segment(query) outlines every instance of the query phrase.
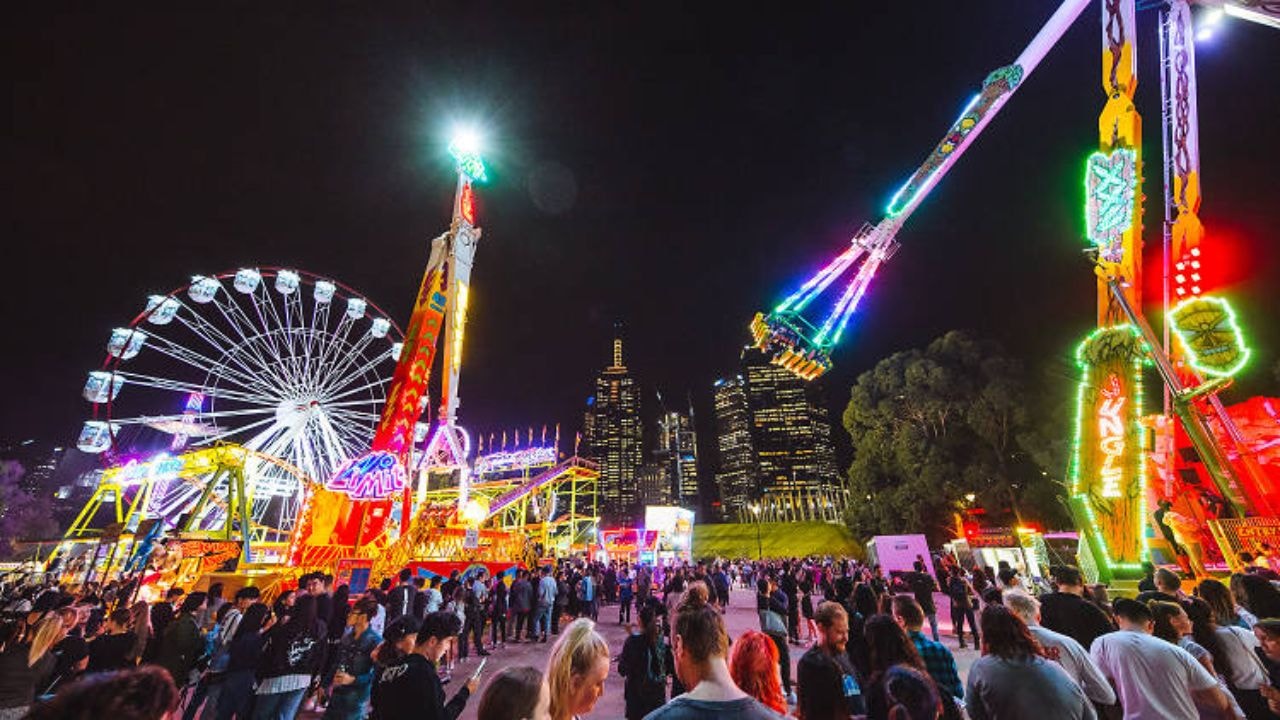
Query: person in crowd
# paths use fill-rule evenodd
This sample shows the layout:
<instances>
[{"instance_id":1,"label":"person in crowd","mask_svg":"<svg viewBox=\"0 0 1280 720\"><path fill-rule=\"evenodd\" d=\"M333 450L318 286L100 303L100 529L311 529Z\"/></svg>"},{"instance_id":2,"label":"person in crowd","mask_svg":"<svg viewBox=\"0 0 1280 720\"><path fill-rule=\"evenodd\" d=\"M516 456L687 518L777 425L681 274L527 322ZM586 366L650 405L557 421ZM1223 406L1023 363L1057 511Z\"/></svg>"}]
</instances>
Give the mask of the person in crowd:
<instances>
[{"instance_id":1,"label":"person in crowd","mask_svg":"<svg viewBox=\"0 0 1280 720\"><path fill-rule=\"evenodd\" d=\"M51 649L65 636L66 630L61 619L56 615L46 615L27 632L27 642L9 642L0 656L0 720L19 720L24 717L35 699L37 692L43 689L53 672L56 662Z\"/></svg>"},{"instance_id":2,"label":"person in crowd","mask_svg":"<svg viewBox=\"0 0 1280 720\"><path fill-rule=\"evenodd\" d=\"M246 586L238 590L234 596L231 606L221 625L216 642L216 649L225 649L235 636L239 625L243 618L243 613L254 604L258 602L261 596L261 591L256 586Z\"/></svg>"},{"instance_id":3,"label":"person in crowd","mask_svg":"<svg viewBox=\"0 0 1280 720\"><path fill-rule=\"evenodd\" d=\"M442 581L440 576L436 575L431 578L425 591L426 599L424 610L424 615L439 611L443 606L444 600L441 588Z\"/></svg>"},{"instance_id":4,"label":"person in crowd","mask_svg":"<svg viewBox=\"0 0 1280 720\"><path fill-rule=\"evenodd\" d=\"M907 665L897 665L890 668L884 675L881 691L885 700L888 720L936 720L942 716L943 705L935 684L925 673Z\"/></svg>"},{"instance_id":5,"label":"person in crowd","mask_svg":"<svg viewBox=\"0 0 1280 720\"><path fill-rule=\"evenodd\" d=\"M552 647L546 673L551 697L550 713L553 720L571 720L589 713L602 695L609 672L610 657L608 645L595 630L595 623L586 618L579 618L568 625Z\"/></svg>"},{"instance_id":6,"label":"person in crowd","mask_svg":"<svg viewBox=\"0 0 1280 720\"><path fill-rule=\"evenodd\" d=\"M194 592L184 597L175 617L167 624L157 648L155 663L169 672L176 686L181 688L193 681L191 675L205 648L203 633L197 623L196 616L205 606L206 598L203 592Z\"/></svg>"},{"instance_id":7,"label":"person in crowd","mask_svg":"<svg viewBox=\"0 0 1280 720\"><path fill-rule=\"evenodd\" d=\"M551 635L558 635L562 618L570 614L570 604L573 598L573 594L565 572L561 571L555 575L556 592L553 610L551 614Z\"/></svg>"},{"instance_id":8,"label":"person in crowd","mask_svg":"<svg viewBox=\"0 0 1280 720\"><path fill-rule=\"evenodd\" d=\"M227 647L227 664L219 685L220 689L214 700L214 720L248 720L253 698L253 687L256 669L265 640L265 629L270 627L270 609L262 602L256 602L244 609L235 631Z\"/></svg>"},{"instance_id":9,"label":"person in crowd","mask_svg":"<svg viewBox=\"0 0 1280 720\"><path fill-rule=\"evenodd\" d=\"M1126 720L1195 720L1201 716L1198 707L1209 713L1223 714L1230 711L1230 702L1218 686L1218 680L1182 648L1160 640L1151 635L1153 623L1151 611L1145 604L1121 597L1113 603L1120 631L1103 635L1096 639L1090 649L1091 656L1100 670L1115 686Z\"/></svg>"},{"instance_id":10,"label":"person in crowd","mask_svg":"<svg viewBox=\"0 0 1280 720\"><path fill-rule=\"evenodd\" d=\"M705 585L697 583L685 594L674 615L673 626L674 644L673 653L677 674L682 684L690 689L649 715L646 720L772 720L778 717L774 713L734 684L727 662L729 641L721 614L709 604L709 594ZM554 720L568 720L568 716L558 717Z\"/></svg>"},{"instance_id":11,"label":"person in crowd","mask_svg":"<svg viewBox=\"0 0 1280 720\"><path fill-rule=\"evenodd\" d=\"M1136 598L1138 602L1147 603L1153 601L1172 602L1176 603L1185 600L1188 596L1181 590L1182 581L1178 574L1172 570L1161 567L1155 571L1154 578L1156 589L1139 593Z\"/></svg>"},{"instance_id":12,"label":"person in crowd","mask_svg":"<svg viewBox=\"0 0 1280 720\"><path fill-rule=\"evenodd\" d=\"M370 696L375 673L375 666L372 656L374 650L384 639L369 627L370 620L376 613L376 602L371 598L362 598L346 614L349 631L343 635L336 648L333 673L324 683L331 686L331 695L323 717L327 720L362 720L364 716L364 707Z\"/></svg>"},{"instance_id":13,"label":"person in crowd","mask_svg":"<svg viewBox=\"0 0 1280 720\"><path fill-rule=\"evenodd\" d=\"M1087 650L1071 637L1049 630L1040 624L1040 604L1037 599L1022 590L1005 593L1003 605L1024 623L1031 635L1039 645L1044 656L1057 662L1077 684L1089 699L1098 705L1108 706L1116 704L1115 692L1094 663Z\"/></svg>"},{"instance_id":14,"label":"person in crowd","mask_svg":"<svg viewBox=\"0 0 1280 720\"><path fill-rule=\"evenodd\" d=\"M412 614L417 593L417 589L413 582L412 573L409 568L403 568L398 575L398 583L390 592L387 598L387 620L392 621L404 615Z\"/></svg>"},{"instance_id":15,"label":"person in crowd","mask_svg":"<svg viewBox=\"0 0 1280 720\"><path fill-rule=\"evenodd\" d=\"M644 607L639 613L640 627L638 632L632 632L625 641L618 662L618 671L625 679L624 695L627 720L642 720L646 715L666 702L668 679L675 670L671 651L662 635L655 610L651 607ZM626 580L625 569L621 580Z\"/></svg>"},{"instance_id":16,"label":"person in crowd","mask_svg":"<svg viewBox=\"0 0 1280 720\"><path fill-rule=\"evenodd\" d=\"M848 710L848 703L842 683L842 669L836 664L831 656L824 654L811 655L806 654L800 661L797 684L799 688L798 700L794 716L801 720L847 720L851 717Z\"/></svg>"},{"instance_id":17,"label":"person in crowd","mask_svg":"<svg viewBox=\"0 0 1280 720\"><path fill-rule=\"evenodd\" d=\"M631 608L634 597L634 584L628 568L624 567L619 574L618 581L619 615L619 625L631 622Z\"/></svg>"},{"instance_id":18,"label":"person in crowd","mask_svg":"<svg viewBox=\"0 0 1280 720\"><path fill-rule=\"evenodd\" d=\"M386 626L382 644L376 650L373 657L375 664L380 670L395 664L412 652L416 644L417 636L421 628L422 621L415 617L403 616ZM443 676L447 677L449 672L447 668L441 668ZM449 612L443 610L439 612Z\"/></svg>"},{"instance_id":19,"label":"person in crowd","mask_svg":"<svg viewBox=\"0 0 1280 720\"><path fill-rule=\"evenodd\" d=\"M865 680L854 667L847 654L846 649L849 633L848 614L837 602L828 601L820 604L814 614L815 625L818 630L818 638L813 647L802 656L797 665L798 707L814 709L827 707L827 697L806 704L807 687L825 688L832 665L839 671L837 677L845 715L864 715L866 711L862 690ZM819 718L826 716L826 710L817 710ZM807 674L812 676L812 682L806 683ZM803 717L810 717L809 710Z\"/></svg>"},{"instance_id":20,"label":"person in crowd","mask_svg":"<svg viewBox=\"0 0 1280 720\"><path fill-rule=\"evenodd\" d=\"M760 577L757 583L757 611L760 623L760 630L774 641L776 647L782 686L790 701L795 701L791 680L791 667L787 637L789 629L786 619L789 615L787 595L770 577Z\"/></svg>"},{"instance_id":21,"label":"person in crowd","mask_svg":"<svg viewBox=\"0 0 1280 720\"><path fill-rule=\"evenodd\" d=\"M893 598L893 613L896 621L903 627L923 661L925 669L941 689L957 699L963 697L963 689L954 658L949 649L940 643L925 637L922 632L925 615L915 597L908 595L898 595Z\"/></svg>"},{"instance_id":22,"label":"person in crowd","mask_svg":"<svg viewBox=\"0 0 1280 720\"><path fill-rule=\"evenodd\" d=\"M1053 569L1053 577L1057 590L1040 596L1041 626L1072 638L1084 648L1090 648L1095 638L1115 630L1106 614L1084 597L1085 591L1083 579L1079 569L1072 566L1062 566Z\"/></svg>"},{"instance_id":23,"label":"person in crowd","mask_svg":"<svg viewBox=\"0 0 1280 720\"><path fill-rule=\"evenodd\" d=\"M209 630L213 624L218 611L227 601L222 597L224 586L221 582L212 582L206 592L206 604L196 615L197 626L203 631Z\"/></svg>"},{"instance_id":24,"label":"person in crowd","mask_svg":"<svg viewBox=\"0 0 1280 720\"><path fill-rule=\"evenodd\" d=\"M966 619L976 647L980 647L980 635L974 612L974 603L977 599L977 594L964 572L958 565L952 565L948 571L948 578L945 590L950 602L950 609L952 624L962 650L966 647L964 633Z\"/></svg>"},{"instance_id":25,"label":"person in crowd","mask_svg":"<svg viewBox=\"0 0 1280 720\"><path fill-rule=\"evenodd\" d=\"M283 623L293 611L298 595L296 589L284 589L277 597L272 606L272 613L277 618L278 622Z\"/></svg>"},{"instance_id":26,"label":"person in crowd","mask_svg":"<svg viewBox=\"0 0 1280 720\"><path fill-rule=\"evenodd\" d=\"M489 592L489 605L485 612L490 619L490 647L505 646L507 638L508 612L508 589L506 583L500 575L495 575L490 582Z\"/></svg>"},{"instance_id":27,"label":"person in crowd","mask_svg":"<svg viewBox=\"0 0 1280 720\"><path fill-rule=\"evenodd\" d=\"M579 603L579 616L595 620L598 612L596 601L597 586L592 572L586 571L576 585L577 596Z\"/></svg>"},{"instance_id":28,"label":"person in crowd","mask_svg":"<svg viewBox=\"0 0 1280 720\"><path fill-rule=\"evenodd\" d=\"M797 586L800 597L800 606L801 626L804 630L801 641L811 643L817 639L817 629L814 617L814 610L813 595L815 587L811 572L801 570L799 574Z\"/></svg>"},{"instance_id":29,"label":"person in crowd","mask_svg":"<svg viewBox=\"0 0 1280 720\"><path fill-rule=\"evenodd\" d=\"M535 634L539 635L541 642L546 643L551 634L557 634L559 629L559 619L561 604L560 588L556 580L552 578L550 566L543 566L537 586L534 600L536 617L533 625Z\"/></svg>"},{"instance_id":30,"label":"person in crowd","mask_svg":"<svg viewBox=\"0 0 1280 720\"><path fill-rule=\"evenodd\" d=\"M864 691L868 720L885 720L889 719L890 705L886 689L887 674L894 668L907 667L924 674L945 710L955 705L947 700L951 695L937 691L937 683L929 676L917 650L902 627L891 615L877 614L867 618L864 631L869 650L869 672Z\"/></svg>"},{"instance_id":31,"label":"person in crowd","mask_svg":"<svg viewBox=\"0 0 1280 720\"><path fill-rule=\"evenodd\" d=\"M104 632L89 642L86 671L90 673L120 670L130 667L129 655L134 645L134 637L129 633L130 611L125 608L118 608L110 613L104 627Z\"/></svg>"},{"instance_id":32,"label":"person in crowd","mask_svg":"<svg viewBox=\"0 0 1280 720\"><path fill-rule=\"evenodd\" d=\"M877 613L877 604L874 591L868 583L860 582L853 587L850 597L850 603L847 609L850 630L847 651L851 661L863 678L870 678L869 648L864 632L866 620Z\"/></svg>"},{"instance_id":33,"label":"person in crowd","mask_svg":"<svg viewBox=\"0 0 1280 720\"><path fill-rule=\"evenodd\" d=\"M480 569L477 574L463 585L464 610L459 657L464 660L469 657L469 640L474 643L477 655L486 656L490 654L483 646L483 632L486 620L484 610L487 600L488 589L485 583L486 571Z\"/></svg>"},{"instance_id":34,"label":"person in crowd","mask_svg":"<svg viewBox=\"0 0 1280 720\"><path fill-rule=\"evenodd\" d=\"M482 691L477 708L477 720L550 720L550 692L540 670L527 666L517 666L507 668L495 674Z\"/></svg>"},{"instance_id":35,"label":"person in crowd","mask_svg":"<svg viewBox=\"0 0 1280 720\"><path fill-rule=\"evenodd\" d=\"M937 612L933 594L938 590L936 579L925 571L925 566L923 560L918 560L913 563L913 571L907 574L905 579L908 587L929 623L932 640L936 643L940 641L937 627Z\"/></svg>"},{"instance_id":36,"label":"person in crowd","mask_svg":"<svg viewBox=\"0 0 1280 720\"><path fill-rule=\"evenodd\" d=\"M293 720L315 674L319 669L328 628L316 617L316 598L309 594L303 594L297 597L291 612L286 619L272 627L267 637L259 667L259 683L255 691L254 720Z\"/></svg>"},{"instance_id":37,"label":"person in crowd","mask_svg":"<svg viewBox=\"0 0 1280 720\"><path fill-rule=\"evenodd\" d=\"M55 614L61 621L65 631L62 639L51 649L56 661L52 675L52 682L43 690L42 694L47 694L74 680L77 675L84 670L88 659L88 643L83 635L83 625L81 621L81 614L75 607L65 606L58 609Z\"/></svg>"},{"instance_id":38,"label":"person in crowd","mask_svg":"<svg viewBox=\"0 0 1280 720\"><path fill-rule=\"evenodd\" d=\"M1274 715L1280 715L1280 619L1268 618L1258 621L1253 627L1253 631L1259 642L1259 646L1257 656L1267 670L1269 683L1260 689L1262 695L1267 701L1269 711Z\"/></svg>"},{"instance_id":39,"label":"person in crowd","mask_svg":"<svg viewBox=\"0 0 1280 720\"><path fill-rule=\"evenodd\" d=\"M104 717L113 720L165 720L175 713L180 696L169 675L164 669L152 665L122 671L92 674L65 687L50 701L37 706L26 716L30 720L97 720Z\"/></svg>"},{"instance_id":40,"label":"person in crowd","mask_svg":"<svg viewBox=\"0 0 1280 720\"><path fill-rule=\"evenodd\" d=\"M1213 653L1212 664L1224 679L1234 699L1250 720L1271 720L1272 716L1261 693L1261 688L1269 684L1268 672L1258 658L1259 641L1251 629L1246 629L1230 623L1223 625L1218 624L1209 604L1196 600L1196 606L1201 609L1200 615L1201 625L1210 631L1220 650ZM1234 614L1226 614L1229 620Z\"/></svg>"},{"instance_id":41,"label":"person in crowd","mask_svg":"<svg viewBox=\"0 0 1280 720\"><path fill-rule=\"evenodd\" d=\"M750 630L738 637L732 644L729 662L730 675L737 687L770 709L780 714L785 714L787 710L787 701L782 689L777 646L774 639L762 632Z\"/></svg>"},{"instance_id":42,"label":"person in crowd","mask_svg":"<svg viewBox=\"0 0 1280 720\"><path fill-rule=\"evenodd\" d=\"M781 570L776 575L776 588L785 599L786 612L785 617L789 642L799 644L799 629L800 619L799 596L799 584L790 562L784 561L781 566ZM784 683L787 687L789 696L791 695L788 677L784 676Z\"/></svg>"},{"instance_id":43,"label":"person in crowd","mask_svg":"<svg viewBox=\"0 0 1280 720\"><path fill-rule=\"evenodd\" d=\"M1093 720L1096 716L1093 706L1078 684L1061 666L1042 657L1039 645L1020 617L1004 605L983 608L981 619L982 644L983 655L969 669L966 693L968 713L973 720L1014 720L1033 717L1045 720ZM1012 593L1005 593L1007 601Z\"/></svg>"},{"instance_id":44,"label":"person in crowd","mask_svg":"<svg viewBox=\"0 0 1280 720\"><path fill-rule=\"evenodd\" d=\"M1280 591L1269 580L1256 574L1248 574L1240 577L1239 583L1241 590L1241 595L1237 595L1236 599L1242 605L1257 619L1270 618L1280 618Z\"/></svg>"},{"instance_id":45,"label":"person in crowd","mask_svg":"<svg viewBox=\"0 0 1280 720\"><path fill-rule=\"evenodd\" d=\"M1206 603L1210 609L1213 620L1217 625L1225 627L1233 626L1248 630L1252 627L1239 613L1233 596L1229 588L1218 580L1211 578L1206 578L1196 587L1195 594Z\"/></svg>"},{"instance_id":46,"label":"person in crowd","mask_svg":"<svg viewBox=\"0 0 1280 720\"><path fill-rule=\"evenodd\" d=\"M169 623L173 620L176 614L176 608L185 592L182 588L172 587L166 593L163 601L154 603L150 608L150 622L151 634L148 647L144 654L144 660L149 661L153 660Z\"/></svg>"},{"instance_id":47,"label":"person in crowd","mask_svg":"<svg viewBox=\"0 0 1280 720\"><path fill-rule=\"evenodd\" d=\"M141 662L150 644L152 630L150 624L150 612L147 603L143 601L137 601L129 608L130 616L130 631L132 642L127 658L131 666Z\"/></svg>"},{"instance_id":48,"label":"person in crowd","mask_svg":"<svg viewBox=\"0 0 1280 720\"><path fill-rule=\"evenodd\" d=\"M524 642L524 638L532 639L534 635L532 615L534 590L529 579L529 571L520 570L510 589L509 598L510 609L514 618L514 631L513 642L518 643Z\"/></svg>"},{"instance_id":49,"label":"person in crowd","mask_svg":"<svg viewBox=\"0 0 1280 720\"><path fill-rule=\"evenodd\" d=\"M1218 680L1220 689L1225 693L1232 705L1231 718L1246 718L1245 713L1226 684L1221 668L1227 666L1226 661L1215 661L1215 656L1222 657L1223 652L1213 628L1211 613L1206 603L1197 599L1184 605L1158 601L1147 603L1153 617L1152 632L1153 636L1179 646L1185 650Z\"/></svg>"},{"instance_id":50,"label":"person in crowd","mask_svg":"<svg viewBox=\"0 0 1280 720\"><path fill-rule=\"evenodd\" d=\"M470 696L478 688L479 676L473 674L452 699L447 700L439 675L438 666L440 659L462 631L456 614L445 611L438 611L427 616L414 637L413 650L395 663L382 668L372 692L373 720L398 720L402 718L427 718L431 720L453 720L461 714Z\"/></svg>"}]
</instances>

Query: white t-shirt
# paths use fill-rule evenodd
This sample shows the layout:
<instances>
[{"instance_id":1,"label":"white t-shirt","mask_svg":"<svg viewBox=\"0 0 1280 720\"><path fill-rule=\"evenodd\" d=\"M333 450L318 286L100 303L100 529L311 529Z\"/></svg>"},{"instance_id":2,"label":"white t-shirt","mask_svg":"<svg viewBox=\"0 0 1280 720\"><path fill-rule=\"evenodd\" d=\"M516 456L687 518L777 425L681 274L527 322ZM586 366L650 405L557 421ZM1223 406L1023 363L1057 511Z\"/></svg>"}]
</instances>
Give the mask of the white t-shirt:
<instances>
[{"instance_id":1,"label":"white t-shirt","mask_svg":"<svg viewBox=\"0 0 1280 720\"><path fill-rule=\"evenodd\" d=\"M1223 652L1229 656L1231 668L1231 675L1225 679L1234 687L1247 690L1255 690L1269 683L1267 675L1263 669L1260 662L1256 661L1255 649L1260 645L1255 633L1233 626L1219 626L1215 631Z\"/></svg>"},{"instance_id":2,"label":"white t-shirt","mask_svg":"<svg viewBox=\"0 0 1280 720\"><path fill-rule=\"evenodd\" d=\"M1103 705L1112 705L1117 701L1114 690L1090 657L1088 652L1074 639L1038 625L1031 625L1027 628L1046 651L1077 683L1090 700Z\"/></svg>"},{"instance_id":3,"label":"white t-shirt","mask_svg":"<svg viewBox=\"0 0 1280 720\"><path fill-rule=\"evenodd\" d=\"M1144 633L1122 630L1097 637L1091 646L1091 657L1103 674L1115 684L1126 720L1198 720L1199 716L1190 692L1217 687L1217 680L1184 649Z\"/></svg>"}]
</instances>

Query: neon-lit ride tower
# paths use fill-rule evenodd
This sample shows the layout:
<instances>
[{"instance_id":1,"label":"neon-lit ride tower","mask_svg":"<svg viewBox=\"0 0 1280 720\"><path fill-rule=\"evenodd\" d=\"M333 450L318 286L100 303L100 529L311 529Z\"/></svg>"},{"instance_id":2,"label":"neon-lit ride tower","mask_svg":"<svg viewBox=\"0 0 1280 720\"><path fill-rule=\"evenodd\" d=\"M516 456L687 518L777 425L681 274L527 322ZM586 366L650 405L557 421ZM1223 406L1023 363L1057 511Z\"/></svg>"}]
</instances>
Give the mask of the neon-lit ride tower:
<instances>
[{"instance_id":1,"label":"neon-lit ride tower","mask_svg":"<svg viewBox=\"0 0 1280 720\"><path fill-rule=\"evenodd\" d=\"M422 458L428 463L447 464L460 468L460 494L465 500L467 477L466 458L470 448L465 432L455 424L471 269L481 230L477 225L473 184L486 180L484 165L473 143L456 142L449 147L456 161L458 176L450 229L432 241L430 253L383 412L369 452L346 463L306 504L291 554L296 560L307 546L325 546L332 550L384 546L408 530L413 508L411 470L417 465L413 450L420 417L428 405L427 387L440 338L444 334L444 367L439 422Z\"/></svg>"},{"instance_id":2,"label":"neon-lit ride tower","mask_svg":"<svg viewBox=\"0 0 1280 720\"><path fill-rule=\"evenodd\" d=\"M898 248L896 236L914 212L1073 23L1090 0L1068 0L1062 4L1013 63L991 72L931 154L890 200L883 219L876 225L865 224L855 235L848 248L768 313L757 313L750 326L754 344L779 365L808 380L824 374L831 366L831 350L837 345L879 267L891 257ZM832 302L827 291L834 285L844 287Z\"/></svg>"}]
</instances>

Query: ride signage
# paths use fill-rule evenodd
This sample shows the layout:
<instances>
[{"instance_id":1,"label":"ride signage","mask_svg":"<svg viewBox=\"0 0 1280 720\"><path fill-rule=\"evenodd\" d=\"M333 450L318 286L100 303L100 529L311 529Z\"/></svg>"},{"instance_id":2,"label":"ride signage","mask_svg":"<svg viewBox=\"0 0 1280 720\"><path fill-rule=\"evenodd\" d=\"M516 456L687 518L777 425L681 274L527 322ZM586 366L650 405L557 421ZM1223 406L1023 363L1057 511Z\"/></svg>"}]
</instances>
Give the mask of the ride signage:
<instances>
[{"instance_id":1,"label":"ride signage","mask_svg":"<svg viewBox=\"0 0 1280 720\"><path fill-rule=\"evenodd\" d=\"M1103 580L1140 575L1146 550L1142 532L1145 524L1145 442L1140 419L1142 399L1141 370L1144 355L1142 341L1131 325L1098 329L1080 345L1076 355L1082 374L1078 391L1078 421L1070 481L1070 506Z\"/></svg>"},{"instance_id":2,"label":"ride signage","mask_svg":"<svg viewBox=\"0 0 1280 720\"><path fill-rule=\"evenodd\" d=\"M354 500L379 500L406 489L406 472L398 457L393 453L382 450L376 450L346 462L326 485L327 489L344 493Z\"/></svg>"}]
</instances>

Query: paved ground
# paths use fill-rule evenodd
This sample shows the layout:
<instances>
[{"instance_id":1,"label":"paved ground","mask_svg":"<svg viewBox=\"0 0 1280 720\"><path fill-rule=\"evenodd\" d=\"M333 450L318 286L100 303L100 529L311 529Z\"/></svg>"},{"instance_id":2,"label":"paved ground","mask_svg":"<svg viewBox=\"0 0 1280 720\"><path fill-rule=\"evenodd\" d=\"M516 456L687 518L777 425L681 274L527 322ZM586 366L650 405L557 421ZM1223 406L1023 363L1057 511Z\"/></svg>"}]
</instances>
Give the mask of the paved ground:
<instances>
[{"instance_id":1,"label":"paved ground","mask_svg":"<svg viewBox=\"0 0 1280 720\"><path fill-rule=\"evenodd\" d=\"M501 668L519 665L545 666L550 644L509 644L494 651L485 667L485 675L490 676ZM736 588L731 595L730 607L726 614L726 626L732 638L748 630L758 629L754 592ZM589 715L590 720L613 720L624 718L623 680L615 671L610 677L603 697L594 712ZM979 656L975 649L959 650L956 639L950 636L951 630L949 621L943 623L941 616L948 616L945 596L936 595L940 611L940 630L943 642L955 653L962 679L967 676L968 667ZM619 653L626 636L626 627L617 623L617 605L601 608L598 629L606 639L615 656ZM461 665L455 675L459 680L467 676L468 668L476 667L477 658L473 656L468 662ZM462 716L462 720L474 720L477 700L473 699ZM806 648L792 645L791 654L793 667ZM445 690L451 696L456 686L451 683Z\"/></svg>"}]
</instances>

